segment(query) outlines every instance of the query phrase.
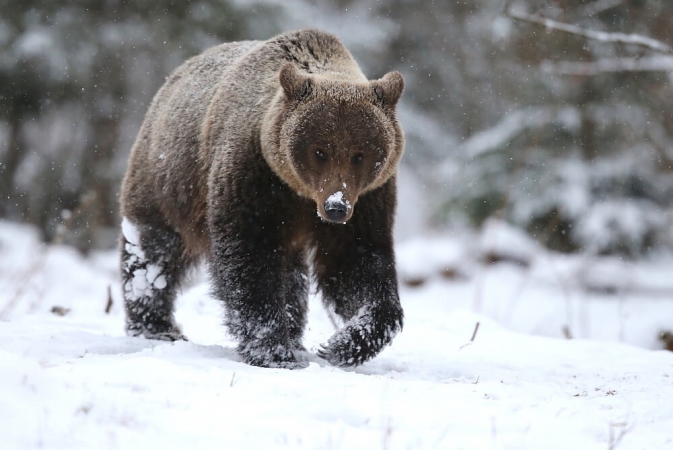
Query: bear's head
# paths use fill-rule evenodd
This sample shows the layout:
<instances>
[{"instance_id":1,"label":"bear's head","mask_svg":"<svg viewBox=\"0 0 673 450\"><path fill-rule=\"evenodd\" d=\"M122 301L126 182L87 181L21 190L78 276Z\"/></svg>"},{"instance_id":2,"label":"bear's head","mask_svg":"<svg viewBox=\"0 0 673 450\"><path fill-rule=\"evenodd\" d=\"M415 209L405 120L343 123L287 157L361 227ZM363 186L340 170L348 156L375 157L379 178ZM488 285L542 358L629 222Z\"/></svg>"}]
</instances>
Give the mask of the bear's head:
<instances>
[{"instance_id":1,"label":"bear's head","mask_svg":"<svg viewBox=\"0 0 673 450\"><path fill-rule=\"evenodd\" d=\"M384 184L394 174L403 152L404 142L402 131L395 114L395 108L404 88L403 77L397 72L391 72L378 80L347 81L324 75L302 73L293 63L286 63L279 72L279 91L264 120L262 146L265 159L280 178L301 195L315 200L319 217L329 222L344 223L351 218L359 196Z\"/></svg>"}]
</instances>

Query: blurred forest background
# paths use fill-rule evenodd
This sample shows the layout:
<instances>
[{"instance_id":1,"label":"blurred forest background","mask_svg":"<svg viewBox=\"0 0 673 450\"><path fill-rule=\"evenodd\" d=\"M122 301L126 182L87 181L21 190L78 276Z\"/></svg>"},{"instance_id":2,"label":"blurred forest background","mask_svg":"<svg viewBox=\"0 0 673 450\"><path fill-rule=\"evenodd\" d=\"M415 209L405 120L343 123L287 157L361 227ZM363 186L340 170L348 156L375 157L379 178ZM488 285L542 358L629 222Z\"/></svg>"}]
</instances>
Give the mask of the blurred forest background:
<instances>
[{"instance_id":1,"label":"blurred forest background","mask_svg":"<svg viewBox=\"0 0 673 450\"><path fill-rule=\"evenodd\" d=\"M266 39L285 30L313 25L333 32L343 40L371 79L395 68L407 79L400 116L408 140L403 165L428 208L418 212L426 227L479 226L493 215L516 224L553 250L637 257L673 247L673 51L673 2L648 0L536 0L507 2L503 0L432 1L391 0L269 1L217 0L152 2L115 0L21 1L0 0L0 218L37 224L47 240L62 238L84 251L115 246L118 229L118 193L128 154L150 100L170 72L190 56L225 40ZM615 33L635 34L652 39L636 39ZM540 17L555 21L541 24Z\"/></svg>"}]
</instances>

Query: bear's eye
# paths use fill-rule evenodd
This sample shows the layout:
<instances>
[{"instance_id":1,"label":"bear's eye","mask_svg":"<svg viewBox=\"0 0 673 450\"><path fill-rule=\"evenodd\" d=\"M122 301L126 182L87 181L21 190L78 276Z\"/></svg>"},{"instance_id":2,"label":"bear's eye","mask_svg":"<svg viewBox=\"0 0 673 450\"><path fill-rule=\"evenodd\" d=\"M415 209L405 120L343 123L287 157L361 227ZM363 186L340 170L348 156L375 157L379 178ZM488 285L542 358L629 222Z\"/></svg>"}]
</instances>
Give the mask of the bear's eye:
<instances>
[{"instance_id":1,"label":"bear's eye","mask_svg":"<svg viewBox=\"0 0 673 450\"><path fill-rule=\"evenodd\" d=\"M322 151L322 150L319 149L315 150L315 154L318 160L323 161L327 161L328 159L327 155Z\"/></svg>"},{"instance_id":2,"label":"bear's eye","mask_svg":"<svg viewBox=\"0 0 673 450\"><path fill-rule=\"evenodd\" d=\"M364 158L364 154L360 152L355 154L351 157L351 163L354 164L361 164Z\"/></svg>"}]
</instances>

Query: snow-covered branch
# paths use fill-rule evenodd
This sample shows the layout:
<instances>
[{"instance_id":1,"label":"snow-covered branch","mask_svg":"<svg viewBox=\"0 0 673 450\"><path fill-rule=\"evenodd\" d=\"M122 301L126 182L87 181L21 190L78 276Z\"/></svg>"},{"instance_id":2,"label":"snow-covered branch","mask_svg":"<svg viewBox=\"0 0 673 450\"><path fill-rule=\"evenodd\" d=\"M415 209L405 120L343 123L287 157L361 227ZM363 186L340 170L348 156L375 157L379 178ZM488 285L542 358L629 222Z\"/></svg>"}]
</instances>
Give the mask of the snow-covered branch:
<instances>
[{"instance_id":1,"label":"snow-covered branch","mask_svg":"<svg viewBox=\"0 0 673 450\"><path fill-rule=\"evenodd\" d=\"M579 122L579 111L573 107L552 108L546 107L531 107L513 111L505 115L503 119L491 128L478 132L466 139L460 147L459 152L470 158L474 158L501 148L527 129L535 129L551 123L560 123L567 127L575 127Z\"/></svg>"},{"instance_id":2,"label":"snow-covered branch","mask_svg":"<svg viewBox=\"0 0 673 450\"><path fill-rule=\"evenodd\" d=\"M546 73L550 73L568 75L582 75L587 76L598 75L603 73L626 72L647 72L658 71L673 72L673 57L661 55L656 57L634 58L625 58L603 59L597 61L589 62L553 61L543 61L540 66L541 70Z\"/></svg>"},{"instance_id":3,"label":"snow-covered branch","mask_svg":"<svg viewBox=\"0 0 673 450\"><path fill-rule=\"evenodd\" d=\"M664 53L673 53L673 49L666 44L660 41L649 37L636 34L628 34L617 32L605 32L586 29L573 25L546 18L518 10L514 8L507 8L504 13L512 19L524 21L533 24L544 27L549 30L559 31L602 42L629 44L644 47L656 51Z\"/></svg>"}]
</instances>

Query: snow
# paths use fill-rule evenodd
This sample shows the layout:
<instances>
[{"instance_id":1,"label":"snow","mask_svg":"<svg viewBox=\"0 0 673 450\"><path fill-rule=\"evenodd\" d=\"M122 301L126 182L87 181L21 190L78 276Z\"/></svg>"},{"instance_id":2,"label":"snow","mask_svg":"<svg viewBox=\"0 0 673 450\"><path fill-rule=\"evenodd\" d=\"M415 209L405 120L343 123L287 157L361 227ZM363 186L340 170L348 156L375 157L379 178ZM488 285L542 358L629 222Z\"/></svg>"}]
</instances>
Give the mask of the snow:
<instances>
[{"instance_id":1,"label":"snow","mask_svg":"<svg viewBox=\"0 0 673 450\"><path fill-rule=\"evenodd\" d=\"M601 250L605 248L609 248L613 241L622 237L624 242L632 244L635 254L638 248L644 246L649 232L652 228L665 226L665 216L659 207L649 200L629 199L609 199L594 205L588 212L584 221L580 223L577 231L582 237L583 241L591 243L592 247ZM605 233L608 229L612 233Z\"/></svg>"},{"instance_id":2,"label":"snow","mask_svg":"<svg viewBox=\"0 0 673 450\"><path fill-rule=\"evenodd\" d=\"M121 231L126 241L125 248L127 252L131 255L126 261L124 265L124 269L127 273L133 271L133 275L124 287L127 291L133 293L133 298L138 299L151 296L152 289L164 289L167 285L167 281L165 277L162 273L162 269L159 265L146 262L146 256L140 245L140 233L136 226L127 218L123 216L121 226ZM145 268L133 268L135 264L145 263Z\"/></svg>"},{"instance_id":3,"label":"snow","mask_svg":"<svg viewBox=\"0 0 673 450\"><path fill-rule=\"evenodd\" d=\"M489 223L484 234L462 231L406 239L397 250L405 328L379 357L353 370L343 370L328 365L314 354L335 331L318 295L311 295L308 327L304 343L311 353L306 370L263 369L242 364L221 324L221 306L211 298L205 276L197 272L178 301L176 318L190 342L167 342L125 337L116 252L97 252L85 258L68 247L42 247L34 229L0 221L0 432L3 449L175 448L480 449L607 449L673 448L673 353L661 350L656 334L672 324L673 259L664 255L655 260L639 262L558 255L539 248L515 229L498 222ZM486 252L512 256L490 265L482 262ZM64 317L49 312L55 305L71 309ZM109 314L105 312L110 284L113 302ZM599 288L608 286L619 294L610 295ZM574 339L562 338L564 325ZM413 276L415 287L405 281Z\"/></svg>"},{"instance_id":4,"label":"snow","mask_svg":"<svg viewBox=\"0 0 673 450\"><path fill-rule=\"evenodd\" d=\"M431 215L427 189L426 185L421 180L408 166L401 164L398 168L396 177L397 179L397 212L394 227L394 236L396 241L400 242L418 235L428 228L429 219Z\"/></svg>"},{"instance_id":5,"label":"snow","mask_svg":"<svg viewBox=\"0 0 673 450\"><path fill-rule=\"evenodd\" d=\"M136 226L130 220L123 216L121 226L121 230L124 237L129 243L135 246L139 246L140 241L140 237L139 232Z\"/></svg>"},{"instance_id":6,"label":"snow","mask_svg":"<svg viewBox=\"0 0 673 450\"><path fill-rule=\"evenodd\" d=\"M347 199L344 203L343 196L343 192L341 191L337 191L329 196L326 201L325 203L330 205L333 204L345 204L348 211L351 209L351 205L349 201Z\"/></svg>"},{"instance_id":7,"label":"snow","mask_svg":"<svg viewBox=\"0 0 673 450\"><path fill-rule=\"evenodd\" d=\"M338 192L332 194L328 197L327 202L330 202L339 203L343 202L343 193L342 191L338 191Z\"/></svg>"}]
</instances>

